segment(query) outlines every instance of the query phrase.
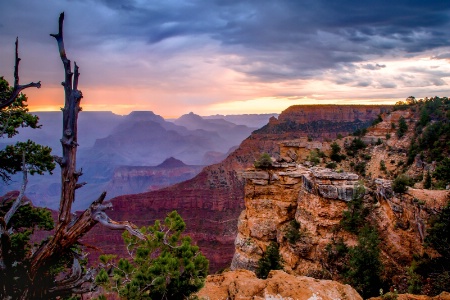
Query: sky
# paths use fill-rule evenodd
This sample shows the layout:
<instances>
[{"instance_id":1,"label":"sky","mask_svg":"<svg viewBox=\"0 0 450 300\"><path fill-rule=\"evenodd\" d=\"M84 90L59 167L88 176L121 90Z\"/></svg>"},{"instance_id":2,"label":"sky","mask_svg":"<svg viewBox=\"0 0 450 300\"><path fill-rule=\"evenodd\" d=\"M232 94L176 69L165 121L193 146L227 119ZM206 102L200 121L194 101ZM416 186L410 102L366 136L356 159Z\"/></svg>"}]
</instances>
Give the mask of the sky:
<instances>
[{"instance_id":1,"label":"sky","mask_svg":"<svg viewBox=\"0 0 450 300\"><path fill-rule=\"evenodd\" d=\"M22 84L40 80L43 88L26 90L30 111L57 110L63 105L63 90L60 84L64 77L62 64L58 54L56 40L48 35L57 32L59 13L65 12L64 32L65 46L68 58L79 65L81 74L79 88L83 94L82 106L84 110L112 111L119 114L127 114L134 110L150 110L165 117L177 117L191 111L201 115L281 112L289 106L299 104L391 104L411 96L418 98L437 96L450 96L450 0L388 0L291 0L159 0L48 0L42 1L0 0L0 74L11 83L13 79L15 37L19 36L20 78Z\"/></svg>"}]
</instances>

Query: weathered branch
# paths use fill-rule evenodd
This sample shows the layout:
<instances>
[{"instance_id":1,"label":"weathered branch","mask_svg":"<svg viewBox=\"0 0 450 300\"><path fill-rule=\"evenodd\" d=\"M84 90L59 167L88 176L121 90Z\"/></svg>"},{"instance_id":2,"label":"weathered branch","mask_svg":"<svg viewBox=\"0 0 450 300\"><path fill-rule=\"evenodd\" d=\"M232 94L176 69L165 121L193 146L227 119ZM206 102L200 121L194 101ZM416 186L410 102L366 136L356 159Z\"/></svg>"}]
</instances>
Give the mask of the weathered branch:
<instances>
[{"instance_id":1,"label":"weathered branch","mask_svg":"<svg viewBox=\"0 0 450 300\"><path fill-rule=\"evenodd\" d=\"M93 214L93 219L99 222L104 226L110 229L115 230L127 230L131 234L137 237L142 240L146 240L145 235L144 235L139 231L135 225L130 222L126 221L118 222L111 219L107 215L107 214L102 210L108 208L105 206L100 209L97 209Z\"/></svg>"},{"instance_id":2,"label":"weathered branch","mask_svg":"<svg viewBox=\"0 0 450 300\"><path fill-rule=\"evenodd\" d=\"M27 176L27 171L25 157L25 153L23 153L22 158L22 171L23 175L22 184L20 192L18 196L11 207L5 215L4 219L5 223L6 227L14 214L21 205L24 195L28 181Z\"/></svg>"},{"instance_id":3,"label":"weathered branch","mask_svg":"<svg viewBox=\"0 0 450 300\"><path fill-rule=\"evenodd\" d=\"M12 104L19 95L21 91L27 88L32 87L40 88L41 86L40 80L38 83L32 82L28 84L22 85L19 84L19 64L21 59L18 56L18 38L16 38L15 47L15 57L14 78L14 83L13 90L9 98L7 99L0 99L0 109L2 109Z\"/></svg>"},{"instance_id":4,"label":"weathered branch","mask_svg":"<svg viewBox=\"0 0 450 300\"><path fill-rule=\"evenodd\" d=\"M82 183L77 183L75 187L75 189L79 189L80 188L87 184L87 182L80 182Z\"/></svg>"}]
</instances>

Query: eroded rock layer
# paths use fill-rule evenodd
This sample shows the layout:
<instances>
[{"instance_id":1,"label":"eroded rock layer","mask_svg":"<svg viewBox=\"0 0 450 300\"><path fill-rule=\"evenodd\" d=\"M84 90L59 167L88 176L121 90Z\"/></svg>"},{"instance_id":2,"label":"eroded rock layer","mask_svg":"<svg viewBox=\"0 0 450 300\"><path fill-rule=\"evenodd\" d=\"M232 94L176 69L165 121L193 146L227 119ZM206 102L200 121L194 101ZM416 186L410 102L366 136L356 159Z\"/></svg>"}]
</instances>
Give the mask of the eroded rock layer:
<instances>
[{"instance_id":1,"label":"eroded rock layer","mask_svg":"<svg viewBox=\"0 0 450 300\"><path fill-rule=\"evenodd\" d=\"M291 300L312 300L316 299L327 300L343 299L362 300L361 296L350 286L329 280L318 280L308 277L290 275L282 271L271 271L267 279L258 279L253 272L245 270L237 270L230 272L226 272L222 274L208 276L204 287L197 294L200 299L221 300L247 299L258 300L268 299Z\"/></svg>"}]
</instances>

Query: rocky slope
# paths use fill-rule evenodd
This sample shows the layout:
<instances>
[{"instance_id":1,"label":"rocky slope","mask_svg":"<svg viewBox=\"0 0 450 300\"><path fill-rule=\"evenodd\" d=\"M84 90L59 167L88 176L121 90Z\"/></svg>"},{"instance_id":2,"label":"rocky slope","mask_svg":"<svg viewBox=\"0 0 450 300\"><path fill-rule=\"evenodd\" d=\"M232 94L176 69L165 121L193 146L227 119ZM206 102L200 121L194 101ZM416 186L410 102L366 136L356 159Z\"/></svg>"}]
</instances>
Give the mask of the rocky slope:
<instances>
[{"instance_id":1,"label":"rocky slope","mask_svg":"<svg viewBox=\"0 0 450 300\"><path fill-rule=\"evenodd\" d=\"M256 300L270 299L301 300L310 300L319 299L324 300L347 299L357 300L362 298L351 286L328 280L318 280L308 277L290 275L282 271L272 271L266 280L256 278L255 274L246 270L238 270L217 275L208 276L204 287L196 294L200 299L221 300L249 299Z\"/></svg>"},{"instance_id":2,"label":"rocky slope","mask_svg":"<svg viewBox=\"0 0 450 300\"><path fill-rule=\"evenodd\" d=\"M188 232L199 245L210 261L210 271L214 272L220 269L229 267L234 253L234 242L237 232L237 220L244 207L244 181L241 175L243 170L248 167L264 152L270 153L274 156L279 156L279 142L307 136L309 132L297 129L309 124L308 120L314 123L318 133L318 138L329 136L328 132L345 135L362 126L362 122L369 122L388 107L384 106L359 106L343 107L344 111L352 111L344 122L320 119L319 115L326 117L333 115L340 106L308 106L308 111L311 115L310 119L302 115L298 120L293 112L303 110L302 106L287 110L280 115L281 123L275 117L262 129L254 132L232 153L221 163L206 167L197 176L192 179L167 188L156 191L134 195L128 195L117 197L111 200L114 206L114 210L110 215L115 219L127 219L141 225L147 224L163 217L171 210L177 210L185 220L187 224ZM86 237L86 243L93 244L109 251L125 253L119 235L112 237L110 233L98 227ZM327 110L329 114L322 114ZM285 127L288 123L292 127Z\"/></svg>"}]
</instances>

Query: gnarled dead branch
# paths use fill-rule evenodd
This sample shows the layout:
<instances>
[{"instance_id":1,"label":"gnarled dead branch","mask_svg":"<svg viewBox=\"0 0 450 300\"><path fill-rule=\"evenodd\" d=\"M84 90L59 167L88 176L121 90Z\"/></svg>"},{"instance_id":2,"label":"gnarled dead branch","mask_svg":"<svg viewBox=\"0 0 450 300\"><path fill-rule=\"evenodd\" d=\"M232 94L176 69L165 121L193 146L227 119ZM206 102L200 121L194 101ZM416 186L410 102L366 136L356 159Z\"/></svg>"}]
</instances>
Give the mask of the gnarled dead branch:
<instances>
[{"instance_id":1,"label":"gnarled dead branch","mask_svg":"<svg viewBox=\"0 0 450 300\"><path fill-rule=\"evenodd\" d=\"M21 59L19 58L18 53L18 38L16 38L15 47L15 57L14 78L14 83L13 90L9 98L7 99L0 99L0 109L4 108L12 104L19 95L21 91L27 88L32 87L40 88L42 86L41 85L40 81L36 83L32 82L28 84L22 85L19 84L19 64Z\"/></svg>"}]
</instances>

